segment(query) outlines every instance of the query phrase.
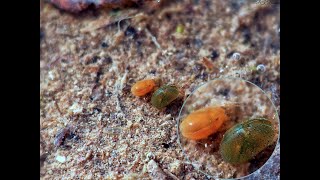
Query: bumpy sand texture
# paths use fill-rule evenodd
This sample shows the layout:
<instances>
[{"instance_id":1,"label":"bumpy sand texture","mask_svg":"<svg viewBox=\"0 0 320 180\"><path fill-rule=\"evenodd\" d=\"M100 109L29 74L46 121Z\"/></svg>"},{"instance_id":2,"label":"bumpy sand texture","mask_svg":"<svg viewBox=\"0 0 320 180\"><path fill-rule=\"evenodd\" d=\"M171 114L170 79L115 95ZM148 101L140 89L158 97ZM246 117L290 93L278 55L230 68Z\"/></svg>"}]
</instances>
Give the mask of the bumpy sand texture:
<instances>
[{"instance_id":1,"label":"bumpy sand texture","mask_svg":"<svg viewBox=\"0 0 320 180\"><path fill-rule=\"evenodd\" d=\"M275 108L272 103L264 93L257 86L237 78L221 78L210 82L196 89L194 93L188 97L181 112L181 119L179 119L179 123L188 115L194 111L205 107L216 106L224 107L227 111L226 112L230 118L223 125L218 132L210 136L206 139L198 141L189 140L185 138L180 134L180 141L186 155L192 163L204 172L216 178L233 178L246 176L262 165L270 156L277 141L278 135L278 120ZM276 131L276 135L272 144L265 152L261 152L259 158L256 158L252 161L239 165L232 165L223 161L219 152L219 145L225 132L235 124L254 117L262 117L266 118L272 122ZM250 166L255 166L255 169L250 168Z\"/></svg>"},{"instance_id":2,"label":"bumpy sand texture","mask_svg":"<svg viewBox=\"0 0 320 180\"><path fill-rule=\"evenodd\" d=\"M279 10L260 6L251 1L246 6L235 3L240 1L227 1L223 0L211 1L185 0L167 4L160 9L153 11L130 9L115 11L104 10L88 11L75 16L58 10L41 0L40 25L40 148L41 179L124 179L128 178L145 179L160 179L156 174L171 179L208 179L204 175L198 172L185 160L177 142L176 119L183 101L198 85L214 78L227 76L240 77L251 81L266 91L279 109L280 104L279 97L280 40L279 25ZM129 91L134 82L146 78L161 78L163 83L171 83L180 87L182 97L161 111L151 106L150 95L142 98L134 97ZM276 155L268 166L254 177L262 176L266 179L278 179L280 171L279 164L279 148L277 148ZM183 24L184 30L182 34L176 32L177 24ZM259 64L264 64L265 72L256 71L255 67ZM238 61L231 57L234 52L239 52L241 57ZM54 146L56 135L60 138L61 145ZM67 126L72 128L63 131ZM65 131L65 135L57 134Z\"/></svg>"}]
</instances>

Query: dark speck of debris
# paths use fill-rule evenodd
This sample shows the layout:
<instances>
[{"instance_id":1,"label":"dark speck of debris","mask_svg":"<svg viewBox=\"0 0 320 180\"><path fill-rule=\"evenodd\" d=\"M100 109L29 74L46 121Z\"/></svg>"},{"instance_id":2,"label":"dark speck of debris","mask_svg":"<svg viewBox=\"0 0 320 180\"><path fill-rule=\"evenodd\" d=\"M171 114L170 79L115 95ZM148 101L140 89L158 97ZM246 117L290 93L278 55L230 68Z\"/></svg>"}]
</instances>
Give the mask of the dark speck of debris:
<instances>
[{"instance_id":1,"label":"dark speck of debris","mask_svg":"<svg viewBox=\"0 0 320 180\"><path fill-rule=\"evenodd\" d=\"M198 74L194 77L197 79L199 79L206 80L208 77L208 73L204 72Z\"/></svg>"},{"instance_id":2,"label":"dark speck of debris","mask_svg":"<svg viewBox=\"0 0 320 180\"><path fill-rule=\"evenodd\" d=\"M95 81L96 84L99 84L100 78L103 73L101 72L101 68L97 73Z\"/></svg>"},{"instance_id":3,"label":"dark speck of debris","mask_svg":"<svg viewBox=\"0 0 320 180\"><path fill-rule=\"evenodd\" d=\"M94 56L91 61L91 63L96 63L99 58L98 56Z\"/></svg>"},{"instance_id":4,"label":"dark speck of debris","mask_svg":"<svg viewBox=\"0 0 320 180\"><path fill-rule=\"evenodd\" d=\"M151 74L155 74L156 72L156 70L154 69L150 71Z\"/></svg>"},{"instance_id":5,"label":"dark speck of debris","mask_svg":"<svg viewBox=\"0 0 320 180\"><path fill-rule=\"evenodd\" d=\"M132 36L134 39L137 35L137 33L135 29L136 28L131 27L130 25L126 30L125 32L125 36Z\"/></svg>"},{"instance_id":6,"label":"dark speck of debris","mask_svg":"<svg viewBox=\"0 0 320 180\"><path fill-rule=\"evenodd\" d=\"M231 58L236 51L233 51L229 52L226 56L227 58Z\"/></svg>"},{"instance_id":7,"label":"dark speck of debris","mask_svg":"<svg viewBox=\"0 0 320 180\"><path fill-rule=\"evenodd\" d=\"M98 113L102 112L101 111L101 109L99 108L93 108L93 112L94 111Z\"/></svg>"},{"instance_id":8,"label":"dark speck of debris","mask_svg":"<svg viewBox=\"0 0 320 180\"><path fill-rule=\"evenodd\" d=\"M74 141L79 141L80 139L81 138L77 135L74 135L73 138Z\"/></svg>"},{"instance_id":9,"label":"dark speck of debris","mask_svg":"<svg viewBox=\"0 0 320 180\"><path fill-rule=\"evenodd\" d=\"M108 97L110 97L112 94L112 92L108 91L107 91L105 95Z\"/></svg>"},{"instance_id":10,"label":"dark speck of debris","mask_svg":"<svg viewBox=\"0 0 320 180\"><path fill-rule=\"evenodd\" d=\"M185 68L185 63L184 63L180 61L175 61L174 64L176 70L181 71Z\"/></svg>"},{"instance_id":11,"label":"dark speck of debris","mask_svg":"<svg viewBox=\"0 0 320 180\"><path fill-rule=\"evenodd\" d=\"M170 145L166 143L162 143L162 146L167 149L168 147L169 149Z\"/></svg>"},{"instance_id":12,"label":"dark speck of debris","mask_svg":"<svg viewBox=\"0 0 320 180\"><path fill-rule=\"evenodd\" d=\"M219 95L220 94L224 96L228 96L228 95L230 91L230 89L223 89L219 91Z\"/></svg>"},{"instance_id":13,"label":"dark speck of debris","mask_svg":"<svg viewBox=\"0 0 320 180\"><path fill-rule=\"evenodd\" d=\"M184 44L189 48L191 47L190 42L189 41Z\"/></svg>"},{"instance_id":14,"label":"dark speck of debris","mask_svg":"<svg viewBox=\"0 0 320 180\"><path fill-rule=\"evenodd\" d=\"M250 42L251 40L251 33L249 28L247 27L243 29L242 34L244 39L243 43L246 44Z\"/></svg>"},{"instance_id":15,"label":"dark speck of debris","mask_svg":"<svg viewBox=\"0 0 320 180\"><path fill-rule=\"evenodd\" d=\"M231 6L232 10L237 11L240 9L241 5L238 0L234 0L236 1L231 1Z\"/></svg>"},{"instance_id":16,"label":"dark speck of debris","mask_svg":"<svg viewBox=\"0 0 320 180\"><path fill-rule=\"evenodd\" d=\"M168 13L166 13L165 16L166 19L170 20L172 17L172 15Z\"/></svg>"},{"instance_id":17,"label":"dark speck of debris","mask_svg":"<svg viewBox=\"0 0 320 180\"><path fill-rule=\"evenodd\" d=\"M99 171L101 176L102 176L106 173L105 172L102 168L102 170L100 169Z\"/></svg>"},{"instance_id":18,"label":"dark speck of debris","mask_svg":"<svg viewBox=\"0 0 320 180\"><path fill-rule=\"evenodd\" d=\"M66 139L72 139L77 135L73 132L70 132L66 137Z\"/></svg>"},{"instance_id":19,"label":"dark speck of debris","mask_svg":"<svg viewBox=\"0 0 320 180\"><path fill-rule=\"evenodd\" d=\"M101 45L102 48L108 48L109 46L106 42L102 42Z\"/></svg>"},{"instance_id":20,"label":"dark speck of debris","mask_svg":"<svg viewBox=\"0 0 320 180\"><path fill-rule=\"evenodd\" d=\"M259 77L255 77L251 79L250 78L250 82L251 82L256 85L260 87L261 88L262 87L262 83Z\"/></svg>"},{"instance_id":21,"label":"dark speck of debris","mask_svg":"<svg viewBox=\"0 0 320 180\"><path fill-rule=\"evenodd\" d=\"M53 142L56 147L57 147L61 146L64 142L66 138L67 137L71 135L72 133L73 135L74 128L70 126L68 126L64 128L60 130L59 130L54 140L54 142Z\"/></svg>"},{"instance_id":22,"label":"dark speck of debris","mask_svg":"<svg viewBox=\"0 0 320 180\"><path fill-rule=\"evenodd\" d=\"M204 67L198 64L196 64L192 69L193 73L196 74L195 78L202 78L200 79L204 78L206 77L203 77L207 75L201 72L204 70Z\"/></svg>"},{"instance_id":23,"label":"dark speck of debris","mask_svg":"<svg viewBox=\"0 0 320 180\"><path fill-rule=\"evenodd\" d=\"M246 64L246 63L245 59L241 59L239 62L240 67L244 67Z\"/></svg>"},{"instance_id":24,"label":"dark speck of debris","mask_svg":"<svg viewBox=\"0 0 320 180\"><path fill-rule=\"evenodd\" d=\"M142 41L141 40L137 40L136 43L137 47L141 47L142 43Z\"/></svg>"},{"instance_id":25,"label":"dark speck of debris","mask_svg":"<svg viewBox=\"0 0 320 180\"><path fill-rule=\"evenodd\" d=\"M109 56L108 56L104 58L103 61L103 62L108 64L112 63L112 58Z\"/></svg>"},{"instance_id":26,"label":"dark speck of debris","mask_svg":"<svg viewBox=\"0 0 320 180\"><path fill-rule=\"evenodd\" d=\"M198 39L195 39L194 42L195 48L199 49L200 48L201 48L203 44L202 40Z\"/></svg>"},{"instance_id":27,"label":"dark speck of debris","mask_svg":"<svg viewBox=\"0 0 320 180\"><path fill-rule=\"evenodd\" d=\"M211 60L214 60L219 57L219 53L215 50L213 50L210 56Z\"/></svg>"},{"instance_id":28,"label":"dark speck of debris","mask_svg":"<svg viewBox=\"0 0 320 180\"><path fill-rule=\"evenodd\" d=\"M133 78L129 78L128 82L129 84L133 84L136 80Z\"/></svg>"}]
</instances>

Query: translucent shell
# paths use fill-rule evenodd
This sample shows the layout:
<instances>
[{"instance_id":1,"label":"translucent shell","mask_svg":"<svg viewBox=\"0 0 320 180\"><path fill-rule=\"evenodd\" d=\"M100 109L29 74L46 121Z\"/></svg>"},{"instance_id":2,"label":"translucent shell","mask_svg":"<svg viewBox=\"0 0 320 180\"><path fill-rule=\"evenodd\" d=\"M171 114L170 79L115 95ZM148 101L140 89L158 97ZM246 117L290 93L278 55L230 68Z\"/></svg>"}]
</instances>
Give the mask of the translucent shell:
<instances>
[{"instance_id":1,"label":"translucent shell","mask_svg":"<svg viewBox=\"0 0 320 180\"><path fill-rule=\"evenodd\" d=\"M142 80L137 82L132 86L131 91L133 95L138 96L143 96L152 91L156 85L155 81L151 79L146 79L148 80Z\"/></svg>"},{"instance_id":2,"label":"translucent shell","mask_svg":"<svg viewBox=\"0 0 320 180\"><path fill-rule=\"evenodd\" d=\"M203 108L193 112L186 117L181 123L180 126L180 130L183 136L188 139L195 140L204 139L208 137L210 135L215 133L222 125L227 119L228 121L228 116L226 115L225 110L221 107L206 107L208 108Z\"/></svg>"},{"instance_id":3,"label":"translucent shell","mask_svg":"<svg viewBox=\"0 0 320 180\"><path fill-rule=\"evenodd\" d=\"M172 85L165 85L161 87L154 92L151 99L151 104L155 107L159 109L161 109L168 105L173 101L179 96L179 91L177 87Z\"/></svg>"},{"instance_id":4,"label":"translucent shell","mask_svg":"<svg viewBox=\"0 0 320 180\"><path fill-rule=\"evenodd\" d=\"M238 164L246 162L250 160L260 152L272 143L273 139L275 135L275 131L273 127L271 122L265 119L259 118L261 119L253 119L242 122L237 124L231 128L225 133L220 146L220 152L224 161L235 164Z\"/></svg>"}]
</instances>

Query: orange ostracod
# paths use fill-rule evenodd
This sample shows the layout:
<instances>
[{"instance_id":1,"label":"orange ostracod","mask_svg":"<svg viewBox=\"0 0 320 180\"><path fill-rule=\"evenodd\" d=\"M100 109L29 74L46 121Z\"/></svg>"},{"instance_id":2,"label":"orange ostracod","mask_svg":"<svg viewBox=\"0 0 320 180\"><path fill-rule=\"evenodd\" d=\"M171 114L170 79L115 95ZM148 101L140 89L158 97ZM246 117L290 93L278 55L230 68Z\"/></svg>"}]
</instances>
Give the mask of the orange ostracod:
<instances>
[{"instance_id":1,"label":"orange ostracod","mask_svg":"<svg viewBox=\"0 0 320 180\"><path fill-rule=\"evenodd\" d=\"M180 130L183 136L188 139L195 140L204 139L208 137L210 135L215 133L222 125L227 119L228 121L228 116L226 115L225 110L221 107L207 107L195 111L190 114L181 122L180 126Z\"/></svg>"},{"instance_id":2,"label":"orange ostracod","mask_svg":"<svg viewBox=\"0 0 320 180\"><path fill-rule=\"evenodd\" d=\"M152 91L156 85L156 84L155 80L151 79L146 79L148 80L142 80L137 82L132 86L131 91L133 95L138 96L143 96Z\"/></svg>"}]
</instances>

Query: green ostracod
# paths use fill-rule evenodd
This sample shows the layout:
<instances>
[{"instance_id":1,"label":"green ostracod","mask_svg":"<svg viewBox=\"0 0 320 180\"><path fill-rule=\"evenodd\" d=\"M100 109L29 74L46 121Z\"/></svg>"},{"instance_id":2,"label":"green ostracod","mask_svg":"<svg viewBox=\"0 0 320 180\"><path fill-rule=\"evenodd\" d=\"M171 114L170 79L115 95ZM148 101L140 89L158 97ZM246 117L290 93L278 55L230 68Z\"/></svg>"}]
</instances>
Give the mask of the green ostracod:
<instances>
[{"instance_id":1,"label":"green ostracod","mask_svg":"<svg viewBox=\"0 0 320 180\"><path fill-rule=\"evenodd\" d=\"M179 91L177 87L172 85L166 85L162 86L153 93L151 100L151 104L155 107L159 109L161 109L168 105L173 101L179 96Z\"/></svg>"},{"instance_id":2,"label":"green ostracod","mask_svg":"<svg viewBox=\"0 0 320 180\"><path fill-rule=\"evenodd\" d=\"M272 143L275 135L275 131L271 122L263 118L255 118L239 123L235 125L227 131L224 135L220 145L220 152L224 161L234 164L238 164L246 162L250 160Z\"/></svg>"}]
</instances>

